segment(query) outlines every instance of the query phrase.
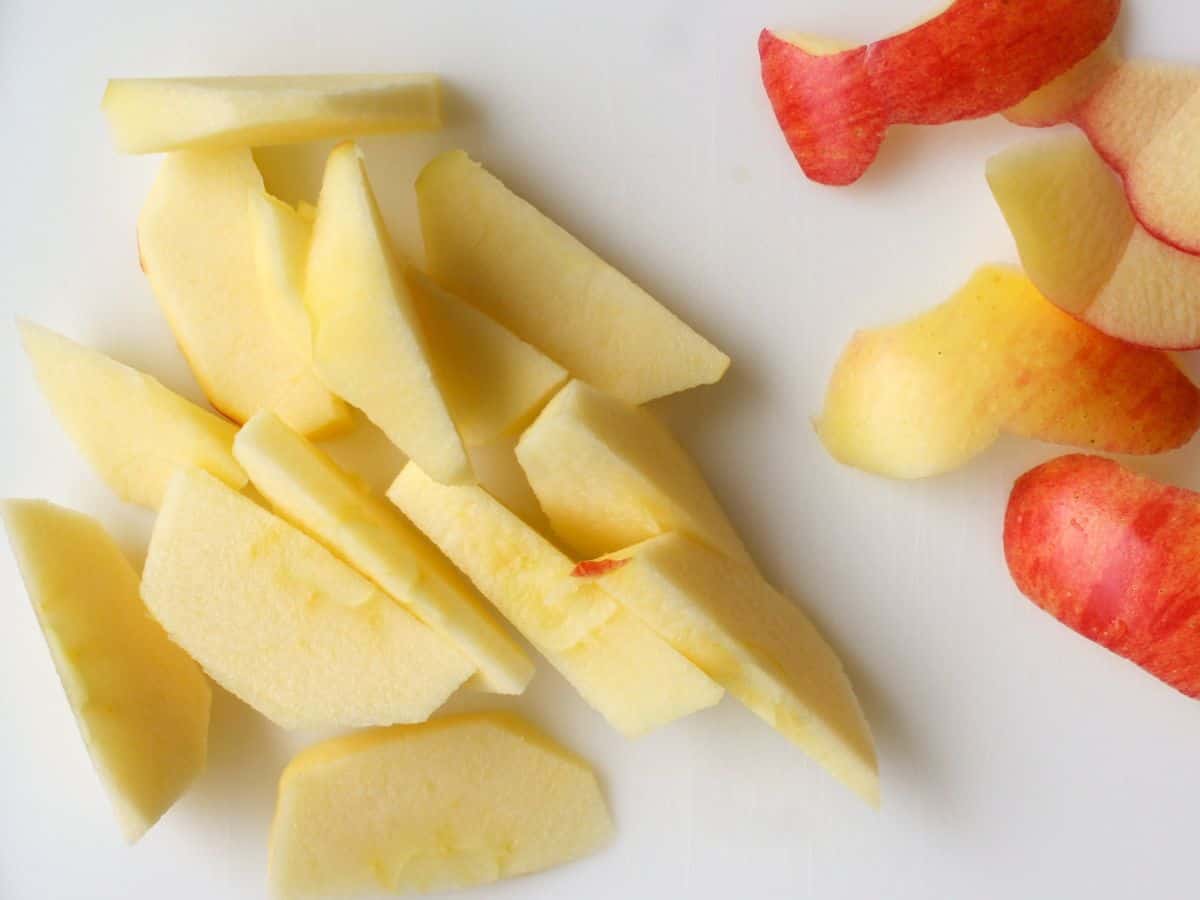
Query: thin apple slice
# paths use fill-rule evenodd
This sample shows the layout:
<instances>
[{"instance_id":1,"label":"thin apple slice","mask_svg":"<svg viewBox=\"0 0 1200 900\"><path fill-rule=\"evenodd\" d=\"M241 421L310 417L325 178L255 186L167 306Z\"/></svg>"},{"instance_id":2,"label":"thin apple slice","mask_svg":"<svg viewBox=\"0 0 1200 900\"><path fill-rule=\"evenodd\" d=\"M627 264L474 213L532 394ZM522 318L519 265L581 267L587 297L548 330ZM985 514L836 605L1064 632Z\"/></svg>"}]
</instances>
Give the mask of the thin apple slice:
<instances>
[{"instance_id":1,"label":"thin apple slice","mask_svg":"<svg viewBox=\"0 0 1200 900\"><path fill-rule=\"evenodd\" d=\"M393 727L331 740L302 752L287 766L280 780L278 804L271 830L270 878L280 898L353 895L380 890L393 893L457 891L567 863L596 851L611 838L612 824L598 781L588 765L511 713L484 713L443 718L422 725Z\"/></svg>"},{"instance_id":2,"label":"thin apple slice","mask_svg":"<svg viewBox=\"0 0 1200 900\"><path fill-rule=\"evenodd\" d=\"M181 470L173 477L153 532L141 592L148 608L178 644L186 649L218 683L283 728L370 726L425 720L474 672L464 655L306 535L199 470Z\"/></svg>"},{"instance_id":3,"label":"thin apple slice","mask_svg":"<svg viewBox=\"0 0 1200 900\"><path fill-rule=\"evenodd\" d=\"M232 455L232 446L236 430L233 425L188 401L149 376L35 324L21 320L19 328L23 345L32 363L37 381L64 429L103 480L125 501L153 508L160 506L169 478L178 468L192 466L204 469L239 490L246 484L247 477Z\"/></svg>"},{"instance_id":4,"label":"thin apple slice","mask_svg":"<svg viewBox=\"0 0 1200 900\"><path fill-rule=\"evenodd\" d=\"M988 183L1014 234L1023 263L1036 285L1052 302L1106 333L1138 345L1168 349L1200 347L1200 257L1184 253L1153 237L1135 221L1120 183L1080 135L1064 135L1012 148L988 162Z\"/></svg>"},{"instance_id":5,"label":"thin apple slice","mask_svg":"<svg viewBox=\"0 0 1200 900\"><path fill-rule=\"evenodd\" d=\"M568 378L563 368L475 308L440 287L420 271L410 268L407 273L438 380L450 410L467 447L483 446L522 427Z\"/></svg>"},{"instance_id":6,"label":"thin apple slice","mask_svg":"<svg viewBox=\"0 0 1200 900\"><path fill-rule=\"evenodd\" d=\"M434 279L546 354L573 375L634 404L720 380L730 363L728 358L649 295L459 150L442 154L424 168L417 181L418 202L430 273Z\"/></svg>"},{"instance_id":7,"label":"thin apple slice","mask_svg":"<svg viewBox=\"0 0 1200 900\"><path fill-rule=\"evenodd\" d=\"M31 600L57 670L93 762L111 798L122 832L129 843L137 841L175 802L205 767L212 690L199 668L147 614L139 595L139 578L105 528L89 517L43 501L11 500L1 504L4 522Z\"/></svg>"},{"instance_id":8,"label":"thin apple slice","mask_svg":"<svg viewBox=\"0 0 1200 900\"><path fill-rule=\"evenodd\" d=\"M661 422L649 411L623 403L579 381L572 381L558 394L522 436L516 448L517 457L554 530L570 548L585 558L597 557L671 530L685 532L737 559L750 560L745 547L694 462Z\"/></svg>"},{"instance_id":9,"label":"thin apple slice","mask_svg":"<svg viewBox=\"0 0 1200 900\"><path fill-rule=\"evenodd\" d=\"M1054 308L1019 271L1003 267L985 267L949 302L907 323L856 335L836 365L817 430L829 453L842 462L883 476L920 479L957 468L991 445L1002 431L1061 444L1132 454L1159 453L1184 445L1200 426L1200 393L1167 355L1120 342Z\"/></svg>"},{"instance_id":10,"label":"thin apple slice","mask_svg":"<svg viewBox=\"0 0 1200 900\"><path fill-rule=\"evenodd\" d=\"M262 181L248 150L171 153L160 170L138 221L140 261L161 307L197 379L214 406L235 422L244 422L261 409L272 409L293 427L306 434L326 436L347 428L351 422L346 406L320 383L313 371L311 359L275 331L275 322L261 296L248 201L250 191L263 191Z\"/></svg>"},{"instance_id":11,"label":"thin apple slice","mask_svg":"<svg viewBox=\"0 0 1200 900\"><path fill-rule=\"evenodd\" d=\"M858 180L874 162L890 124L937 124L986 116L1010 108L1087 57L1109 37L1120 11L1120 0L955 0L940 14L903 33L866 45L847 49L819 39L778 35L765 29L758 40L764 86L791 149L807 175L816 182L844 186Z\"/></svg>"},{"instance_id":12,"label":"thin apple slice","mask_svg":"<svg viewBox=\"0 0 1200 900\"><path fill-rule=\"evenodd\" d=\"M297 355L312 360L311 329L304 301L304 291L309 248L312 235L312 220L307 220L297 209L262 190L251 190L249 197L250 220L260 295L275 327L275 333L281 340L286 340Z\"/></svg>"},{"instance_id":13,"label":"thin apple slice","mask_svg":"<svg viewBox=\"0 0 1200 900\"><path fill-rule=\"evenodd\" d=\"M878 767L869 728L839 657L800 609L765 582L751 565L727 557L683 535L669 533L612 554L606 571L583 565L575 570L578 577L600 576L596 581L670 644L755 713L824 766L836 778L875 807L879 804Z\"/></svg>"},{"instance_id":14,"label":"thin apple slice","mask_svg":"<svg viewBox=\"0 0 1200 900\"><path fill-rule=\"evenodd\" d=\"M256 487L282 516L318 540L386 591L389 595L467 656L478 669L478 684L484 690L506 694L521 694L535 672L531 661L497 621L472 586L419 530L398 514L395 509L363 488L353 477L339 468L325 453L269 413L260 413L240 430L233 449Z\"/></svg>"},{"instance_id":15,"label":"thin apple slice","mask_svg":"<svg viewBox=\"0 0 1200 900\"><path fill-rule=\"evenodd\" d=\"M1060 76L1032 93L1019 103L1003 112L1006 119L1018 125L1029 127L1048 127L1072 121L1082 106L1089 101L1096 91L1116 73L1124 61L1116 39L1110 36L1098 49Z\"/></svg>"},{"instance_id":16,"label":"thin apple slice","mask_svg":"<svg viewBox=\"0 0 1200 900\"><path fill-rule=\"evenodd\" d=\"M1004 547L1010 571L1019 589L1045 611L1079 633L1136 664L1188 696L1200 700L1200 591L1196 576L1196 555L1200 540L1200 494L1154 482L1103 458L1075 455L1054 460L1022 476L1014 486L1005 518Z\"/></svg>"},{"instance_id":17,"label":"thin apple slice","mask_svg":"<svg viewBox=\"0 0 1200 900\"><path fill-rule=\"evenodd\" d=\"M581 583L569 577L574 563L479 486L440 485L410 463L393 484L387 495L458 566L514 626L557 668L578 693L619 731L631 738L716 703L723 693L720 688L596 585Z\"/></svg>"},{"instance_id":18,"label":"thin apple slice","mask_svg":"<svg viewBox=\"0 0 1200 900\"><path fill-rule=\"evenodd\" d=\"M368 416L393 443L437 479L450 484L474 480L468 456L436 379L410 286L395 255L367 176L360 150L351 142L336 147L327 162L309 256L305 300L312 323L313 357L318 373L329 387Z\"/></svg>"},{"instance_id":19,"label":"thin apple slice","mask_svg":"<svg viewBox=\"0 0 1200 900\"><path fill-rule=\"evenodd\" d=\"M440 87L436 76L428 75L341 75L110 79L101 104L119 151L138 154L197 149L225 149L307 142L324 138L353 137L382 133L437 130L441 125Z\"/></svg>"}]
</instances>

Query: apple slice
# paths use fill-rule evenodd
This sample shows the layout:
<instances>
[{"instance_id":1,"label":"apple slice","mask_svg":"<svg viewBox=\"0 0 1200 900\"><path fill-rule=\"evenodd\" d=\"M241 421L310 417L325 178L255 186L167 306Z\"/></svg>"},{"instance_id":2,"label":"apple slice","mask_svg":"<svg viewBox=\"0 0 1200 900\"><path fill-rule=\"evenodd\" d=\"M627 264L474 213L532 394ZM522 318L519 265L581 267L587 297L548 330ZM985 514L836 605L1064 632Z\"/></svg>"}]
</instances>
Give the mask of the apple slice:
<instances>
[{"instance_id":1,"label":"apple slice","mask_svg":"<svg viewBox=\"0 0 1200 900\"><path fill-rule=\"evenodd\" d=\"M611 840L612 822L596 777L587 764L511 713L477 713L347 736L312 747L298 755L283 772L271 835L270 873L277 896L284 898L346 896L382 891L399 894L456 891L564 864L592 853Z\"/></svg>"},{"instance_id":2,"label":"apple slice","mask_svg":"<svg viewBox=\"0 0 1200 900\"><path fill-rule=\"evenodd\" d=\"M988 164L988 182L1015 238L1025 267L1035 284L1054 303L1106 333L1135 344L1166 349L1200 347L1200 258L1180 251L1154 238L1134 220L1120 183L1080 135L1063 135L1013 148L994 157Z\"/></svg>"},{"instance_id":3,"label":"apple slice","mask_svg":"<svg viewBox=\"0 0 1200 900\"><path fill-rule=\"evenodd\" d=\"M465 656L310 538L205 473L189 468L174 475L153 532L141 592L149 609L176 642L186 649L218 683L284 728L345 727L424 721L473 673Z\"/></svg>"},{"instance_id":4,"label":"apple slice","mask_svg":"<svg viewBox=\"0 0 1200 900\"><path fill-rule=\"evenodd\" d=\"M744 546L694 462L661 422L650 412L612 398L579 381L572 381L558 394L522 436L516 448L517 457L554 530L570 548L586 558L597 557L671 530L685 532L737 559L750 560Z\"/></svg>"},{"instance_id":5,"label":"apple slice","mask_svg":"<svg viewBox=\"0 0 1200 900\"><path fill-rule=\"evenodd\" d=\"M986 116L1010 108L1087 57L1110 35L1120 10L1120 0L955 0L940 14L905 32L867 45L850 48L803 36L781 36L765 29L758 40L764 86L790 147L809 179L828 185L846 185L858 180L875 160L890 124L937 124Z\"/></svg>"},{"instance_id":6,"label":"apple slice","mask_svg":"<svg viewBox=\"0 0 1200 900\"><path fill-rule=\"evenodd\" d=\"M335 148L327 162L309 256L305 302L312 322L313 356L318 373L329 387L368 416L394 444L437 479L450 484L472 481L471 465L432 368L411 290L393 250L365 170L360 150L350 142Z\"/></svg>"},{"instance_id":7,"label":"apple slice","mask_svg":"<svg viewBox=\"0 0 1200 900\"><path fill-rule=\"evenodd\" d=\"M765 582L751 565L727 557L683 535L668 533L613 554L609 563L628 562L597 571L595 564L576 567L578 577L600 576L595 583L608 590L660 636L759 716L824 766L836 778L876 807L879 803L878 767L869 728L838 656L799 608Z\"/></svg>"},{"instance_id":8,"label":"apple slice","mask_svg":"<svg viewBox=\"0 0 1200 900\"><path fill-rule=\"evenodd\" d=\"M1167 355L1129 345L1104 335L1052 306L1016 269L985 267L949 302L905 324L857 334L835 367L817 430L828 451L841 462L891 478L923 478L959 467L992 444L1002 431L1052 442L1130 454L1154 454L1184 445L1200 426L1200 393Z\"/></svg>"},{"instance_id":9,"label":"apple slice","mask_svg":"<svg viewBox=\"0 0 1200 900\"><path fill-rule=\"evenodd\" d=\"M312 235L312 219L308 220L295 208L262 190L251 190L249 197L250 220L260 295L274 325L276 335L289 343L296 354L311 360L312 353L311 329L304 301L304 293L308 253Z\"/></svg>"},{"instance_id":10,"label":"apple slice","mask_svg":"<svg viewBox=\"0 0 1200 900\"><path fill-rule=\"evenodd\" d=\"M417 180L418 202L430 273L435 279L580 378L633 404L720 380L730 360L657 301L460 151L442 154L426 166Z\"/></svg>"},{"instance_id":11,"label":"apple slice","mask_svg":"<svg viewBox=\"0 0 1200 900\"><path fill-rule=\"evenodd\" d=\"M387 496L460 568L515 627L561 672L583 698L625 736L634 737L718 702L722 693L720 688L596 585L581 583L570 577L574 563L479 486L442 486L410 463L391 486Z\"/></svg>"},{"instance_id":12,"label":"apple slice","mask_svg":"<svg viewBox=\"0 0 1200 900\"><path fill-rule=\"evenodd\" d=\"M3 519L31 601L90 756L110 796L124 836L130 844L138 840L185 791L205 766L211 698L210 686L198 667L147 614L139 595L139 578L113 539L95 519L42 501L10 500L2 504Z\"/></svg>"},{"instance_id":13,"label":"apple slice","mask_svg":"<svg viewBox=\"0 0 1200 900\"><path fill-rule=\"evenodd\" d=\"M483 446L521 427L542 407L567 378L566 372L549 358L470 305L440 287L418 270L410 268L407 274L442 392L465 443L470 447Z\"/></svg>"},{"instance_id":14,"label":"apple slice","mask_svg":"<svg viewBox=\"0 0 1200 900\"><path fill-rule=\"evenodd\" d=\"M1091 54L1060 76L1032 93L1019 103L1003 112L1006 119L1018 125L1029 127L1048 127L1072 121L1080 109L1095 93L1123 64L1123 56L1114 37L1110 37Z\"/></svg>"},{"instance_id":15,"label":"apple slice","mask_svg":"<svg viewBox=\"0 0 1200 900\"><path fill-rule=\"evenodd\" d=\"M180 467L193 466L204 469L239 490L248 479L231 452L236 429L231 424L183 398L149 376L35 324L19 320L21 340L34 369L36 379L61 424L95 470L117 495L129 502L154 508L160 505L171 475Z\"/></svg>"},{"instance_id":16,"label":"apple slice","mask_svg":"<svg viewBox=\"0 0 1200 900\"><path fill-rule=\"evenodd\" d=\"M294 428L308 435L329 435L349 427L348 408L323 386L314 373L309 355L300 353L283 334L276 334L274 321L260 291L248 202L250 191L263 191L261 178L248 150L169 154L158 175L137 224L141 265L195 376L215 407L234 421L244 422L261 409L273 409Z\"/></svg>"},{"instance_id":17,"label":"apple slice","mask_svg":"<svg viewBox=\"0 0 1200 900\"><path fill-rule=\"evenodd\" d=\"M1200 543L1200 494L1154 482L1103 458L1075 455L1054 460L1020 477L1013 489L1005 519L1004 546L1009 567L1018 588L1044 610L1084 636L1135 663L1188 696L1200 700L1200 592L1196 577L1196 548Z\"/></svg>"},{"instance_id":18,"label":"apple slice","mask_svg":"<svg viewBox=\"0 0 1200 900\"><path fill-rule=\"evenodd\" d=\"M441 127L440 86L433 75L344 75L110 79L101 104L120 152L139 154L190 149L225 149L307 142L325 138L352 137L380 133L435 130Z\"/></svg>"},{"instance_id":19,"label":"apple slice","mask_svg":"<svg viewBox=\"0 0 1200 900\"><path fill-rule=\"evenodd\" d=\"M373 581L418 618L465 654L477 668L480 688L496 693L520 694L534 674L532 662L496 620L472 586L429 540L382 499L377 499L340 468L325 453L269 413L261 413L244 426L235 440L234 451L256 487L282 516L318 540Z\"/></svg>"}]
</instances>

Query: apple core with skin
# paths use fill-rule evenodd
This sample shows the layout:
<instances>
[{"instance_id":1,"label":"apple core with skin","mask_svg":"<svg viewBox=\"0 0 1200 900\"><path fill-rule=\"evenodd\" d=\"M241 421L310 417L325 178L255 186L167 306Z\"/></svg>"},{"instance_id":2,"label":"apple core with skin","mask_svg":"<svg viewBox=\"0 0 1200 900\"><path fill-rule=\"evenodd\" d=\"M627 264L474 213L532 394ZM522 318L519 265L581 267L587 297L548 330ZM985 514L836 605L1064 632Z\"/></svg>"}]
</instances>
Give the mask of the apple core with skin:
<instances>
[{"instance_id":1,"label":"apple core with skin","mask_svg":"<svg viewBox=\"0 0 1200 900\"><path fill-rule=\"evenodd\" d=\"M1200 699L1200 501L1200 494L1155 482L1104 458L1076 455L1056 459L1022 476L1013 487L1005 519L1004 547L1009 569L1019 589L1045 611L1092 641L1133 662L1190 697Z\"/></svg>"},{"instance_id":2,"label":"apple core with skin","mask_svg":"<svg viewBox=\"0 0 1200 900\"><path fill-rule=\"evenodd\" d=\"M944 12L901 34L866 45L845 49L820 39L785 37L765 29L758 38L763 84L791 150L810 179L826 185L848 185L858 180L873 163L892 124L937 124L986 116L1008 109L1076 65L1099 47L1111 33L1122 4L1117 0L955 0Z\"/></svg>"}]
</instances>

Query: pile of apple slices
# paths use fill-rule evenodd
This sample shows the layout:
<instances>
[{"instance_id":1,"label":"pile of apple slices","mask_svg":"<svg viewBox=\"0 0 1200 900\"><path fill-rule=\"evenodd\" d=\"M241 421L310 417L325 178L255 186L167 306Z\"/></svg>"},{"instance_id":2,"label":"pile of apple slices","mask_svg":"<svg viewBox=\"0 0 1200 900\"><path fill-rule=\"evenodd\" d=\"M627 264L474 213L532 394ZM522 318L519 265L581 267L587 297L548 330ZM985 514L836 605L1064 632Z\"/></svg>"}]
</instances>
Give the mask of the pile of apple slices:
<instances>
[{"instance_id":1,"label":"pile of apple slices","mask_svg":"<svg viewBox=\"0 0 1200 900\"><path fill-rule=\"evenodd\" d=\"M762 33L763 81L792 149L810 179L828 184L849 184L867 171L891 122L931 124L1003 111L1016 124L1034 127L1071 123L1081 130L1009 149L988 162L986 178L1015 238L1024 270L986 266L950 301L908 323L856 334L836 366L816 429L830 454L846 464L893 478L924 478L959 468L1006 432L1094 451L1133 455L1160 454L1187 444L1200 426L1200 392L1163 350L1200 348L1200 69L1124 59L1109 36L1121 4L1117 0L993 1L958 0L941 14L900 35L858 49ZM1010 499L1003 542L1010 569L1021 590L1061 621L1193 697L1200 697L1200 595L1192 549L1200 538L1200 495L1156 484L1097 457L1068 455L1020 478Z\"/></svg>"},{"instance_id":2,"label":"pile of apple slices","mask_svg":"<svg viewBox=\"0 0 1200 900\"><path fill-rule=\"evenodd\" d=\"M329 154L317 204L291 206L266 192L251 146L438 127L439 87L431 76L112 81L103 104L122 150L167 153L137 224L140 264L196 378L217 413L198 407L149 376L30 322L19 327L38 382L69 436L117 496L158 512L140 579L98 522L40 501L9 501L4 518L40 621L88 745L132 840L156 821L204 766L211 678L282 728L376 728L306 750L283 773L272 834L271 877L282 896L460 888L548 867L587 853L604 843L612 827L595 776L582 761L509 715L427 719L461 688L512 696L524 691L536 667L504 619L615 728L631 738L715 704L727 690L873 805L878 802L878 773L870 732L838 657L800 610L765 581L692 460L643 402L719 380L730 362L717 348L462 152L445 153L427 164L415 185L429 268L422 270L394 253L359 148L344 142ZM542 533L478 483L471 451L504 435L516 436L516 457L554 533ZM363 427L377 427L409 460L383 498L334 461L318 441Z\"/></svg>"}]
</instances>

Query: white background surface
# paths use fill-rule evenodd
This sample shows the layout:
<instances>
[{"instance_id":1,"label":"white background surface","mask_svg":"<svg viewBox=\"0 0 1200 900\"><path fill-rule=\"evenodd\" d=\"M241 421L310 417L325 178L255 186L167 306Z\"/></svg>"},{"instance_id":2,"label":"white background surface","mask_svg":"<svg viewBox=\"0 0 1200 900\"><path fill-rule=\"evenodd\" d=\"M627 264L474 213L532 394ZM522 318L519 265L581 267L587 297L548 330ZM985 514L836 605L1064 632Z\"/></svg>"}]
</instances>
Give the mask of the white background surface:
<instances>
[{"instance_id":1,"label":"white background surface","mask_svg":"<svg viewBox=\"0 0 1200 900\"><path fill-rule=\"evenodd\" d=\"M874 814L733 701L632 744L612 733L545 664L518 708L599 766L619 825L615 844L582 864L474 892L486 898L938 898L1195 897L1200 707L1052 623L1012 588L1001 556L1001 520L1010 481L1057 449L1008 439L960 473L922 484L894 484L836 466L822 451L807 422L820 407L826 376L852 330L913 315L951 294L979 263L1016 257L982 179L985 157L1024 134L999 120L893 133L880 162L857 187L834 191L807 184L782 141L760 86L755 41L763 24L869 39L925 13L928 0L643 0L589 5L557 2L58 3L0 0L0 167L5 179L0 226L0 496L43 496L99 516L140 559L151 517L119 503L89 474L36 391L9 318L24 314L144 368L200 399L135 263L134 221L157 162L113 152L97 106L107 76L375 70L437 70L458 89L457 126L438 138L366 145L401 247L418 253L408 184L433 149L460 143L721 344L736 362L724 384L659 404L696 453L770 577L805 603L843 653L878 738L885 806ZM266 896L266 840L276 777L292 751L316 736L284 734L223 693L215 701L209 772L136 848L124 848L81 743L9 554L0 550L0 896L5 900L76 898L254 898ZM1131 0L1122 30L1138 55L1200 59L1200 8L1173 0ZM1140 469L1200 488L1195 451L1137 465Z\"/></svg>"}]
</instances>

